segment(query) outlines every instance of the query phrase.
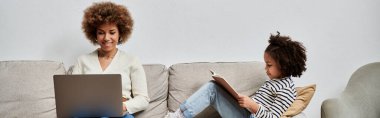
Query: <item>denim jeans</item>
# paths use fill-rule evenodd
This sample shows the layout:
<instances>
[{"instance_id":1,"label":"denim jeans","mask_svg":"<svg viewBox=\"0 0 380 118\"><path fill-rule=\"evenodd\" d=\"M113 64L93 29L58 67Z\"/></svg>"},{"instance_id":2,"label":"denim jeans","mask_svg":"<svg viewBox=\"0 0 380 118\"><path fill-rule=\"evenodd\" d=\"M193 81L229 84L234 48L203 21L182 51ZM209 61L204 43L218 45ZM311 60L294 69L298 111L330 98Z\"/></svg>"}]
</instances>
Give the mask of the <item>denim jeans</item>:
<instances>
[{"instance_id":1,"label":"denim jeans","mask_svg":"<svg viewBox=\"0 0 380 118\"><path fill-rule=\"evenodd\" d=\"M131 114L128 114L128 113L121 118L133 118L135 117Z\"/></svg>"},{"instance_id":2,"label":"denim jeans","mask_svg":"<svg viewBox=\"0 0 380 118\"><path fill-rule=\"evenodd\" d=\"M225 90L215 83L211 81L205 84L185 101L180 105L180 109L183 113L186 118L192 118L194 117L201 112L206 108L211 105L223 118L253 118L253 117L250 112L246 109L240 106L239 105L237 101L228 93Z\"/></svg>"},{"instance_id":3,"label":"denim jeans","mask_svg":"<svg viewBox=\"0 0 380 118\"><path fill-rule=\"evenodd\" d=\"M135 117L131 114L127 113L123 116L119 118L133 118ZM110 118L108 117L99 117L102 118ZM82 118L80 117L72 117L75 118Z\"/></svg>"},{"instance_id":4,"label":"denim jeans","mask_svg":"<svg viewBox=\"0 0 380 118\"><path fill-rule=\"evenodd\" d=\"M119 118L133 118L135 117L131 114L127 114L129 113L126 114L123 116ZM100 117L103 118L110 118L108 117Z\"/></svg>"}]
</instances>

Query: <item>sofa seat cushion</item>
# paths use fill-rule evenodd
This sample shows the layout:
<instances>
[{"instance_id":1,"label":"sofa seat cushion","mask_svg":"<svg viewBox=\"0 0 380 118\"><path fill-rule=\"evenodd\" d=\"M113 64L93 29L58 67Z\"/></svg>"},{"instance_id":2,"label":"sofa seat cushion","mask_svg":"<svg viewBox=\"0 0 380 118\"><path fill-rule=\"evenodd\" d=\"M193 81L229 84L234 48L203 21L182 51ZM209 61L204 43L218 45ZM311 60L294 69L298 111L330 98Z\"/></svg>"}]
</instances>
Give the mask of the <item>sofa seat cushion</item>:
<instances>
[{"instance_id":1,"label":"sofa seat cushion","mask_svg":"<svg viewBox=\"0 0 380 118\"><path fill-rule=\"evenodd\" d=\"M150 102L148 108L145 110L141 112L135 113L135 117L138 118L161 118L165 116L168 110L167 107L168 84L168 72L165 66L166 65L156 64L145 64L143 65L146 75L147 82L148 88L148 94L150 98Z\"/></svg>"},{"instance_id":2,"label":"sofa seat cushion","mask_svg":"<svg viewBox=\"0 0 380 118\"><path fill-rule=\"evenodd\" d=\"M58 74L65 74L65 70L63 64L59 62L49 61L0 61L0 87L1 85L0 94L0 116L3 117L56 117L55 100L53 80L53 75Z\"/></svg>"},{"instance_id":3,"label":"sofa seat cushion","mask_svg":"<svg viewBox=\"0 0 380 118\"><path fill-rule=\"evenodd\" d=\"M250 96L254 94L265 81L267 78L265 71L265 64L262 62L218 62L216 63L184 63L172 65L169 69L169 86L168 107L170 111L178 110L179 105L190 96L204 84L212 79L210 71L211 70L224 77L231 85L235 90L242 94ZM211 115L204 115L208 117Z\"/></svg>"}]
</instances>

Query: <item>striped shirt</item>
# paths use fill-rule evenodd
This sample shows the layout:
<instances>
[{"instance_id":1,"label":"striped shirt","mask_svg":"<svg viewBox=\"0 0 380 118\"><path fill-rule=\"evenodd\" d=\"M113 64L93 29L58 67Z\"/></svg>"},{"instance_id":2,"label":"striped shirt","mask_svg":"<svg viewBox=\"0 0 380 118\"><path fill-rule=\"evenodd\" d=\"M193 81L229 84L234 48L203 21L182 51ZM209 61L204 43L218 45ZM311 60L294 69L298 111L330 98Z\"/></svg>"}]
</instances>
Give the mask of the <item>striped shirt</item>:
<instances>
[{"instance_id":1,"label":"striped shirt","mask_svg":"<svg viewBox=\"0 0 380 118\"><path fill-rule=\"evenodd\" d=\"M254 114L251 114L256 118L279 118L288 108L293 102L294 101L296 97L296 93L294 84L293 80L289 77L284 77L286 78L278 79L268 80L264 83L263 87L262 85L258 91L257 91L252 99L258 103L259 107L258 111Z\"/></svg>"}]
</instances>

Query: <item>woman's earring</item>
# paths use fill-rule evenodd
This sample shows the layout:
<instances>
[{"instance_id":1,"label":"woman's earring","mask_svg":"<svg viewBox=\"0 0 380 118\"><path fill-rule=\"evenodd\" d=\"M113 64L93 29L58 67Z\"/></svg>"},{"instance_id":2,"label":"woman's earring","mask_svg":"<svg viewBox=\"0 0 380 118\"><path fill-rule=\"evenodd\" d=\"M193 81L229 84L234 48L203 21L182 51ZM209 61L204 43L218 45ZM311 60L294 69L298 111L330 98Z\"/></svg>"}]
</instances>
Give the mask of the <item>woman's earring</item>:
<instances>
[{"instance_id":1,"label":"woman's earring","mask_svg":"<svg viewBox=\"0 0 380 118\"><path fill-rule=\"evenodd\" d=\"M121 38L119 38L118 42L121 43Z\"/></svg>"}]
</instances>

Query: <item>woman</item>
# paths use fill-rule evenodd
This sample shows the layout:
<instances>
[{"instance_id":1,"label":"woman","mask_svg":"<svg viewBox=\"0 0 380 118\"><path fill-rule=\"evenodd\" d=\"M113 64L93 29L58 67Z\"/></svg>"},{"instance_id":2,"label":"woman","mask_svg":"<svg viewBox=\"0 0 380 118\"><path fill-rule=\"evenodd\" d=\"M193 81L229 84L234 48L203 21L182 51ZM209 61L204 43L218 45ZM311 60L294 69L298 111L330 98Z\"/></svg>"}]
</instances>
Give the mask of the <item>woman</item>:
<instances>
[{"instance_id":1,"label":"woman","mask_svg":"<svg viewBox=\"0 0 380 118\"><path fill-rule=\"evenodd\" d=\"M123 110L127 112L126 118L133 117L133 113L146 109L149 103L149 99L147 89L147 84L144 70L140 62L136 57L118 49L117 45L125 43L128 39L132 31L133 21L127 8L121 5L118 5L111 2L103 2L99 3L95 3L84 11L84 15L82 23L82 28L88 40L95 45L99 45L101 47L88 54L80 56L77 61L72 70L72 74L122 74L122 94L124 99L123 106Z\"/></svg>"}]
</instances>

